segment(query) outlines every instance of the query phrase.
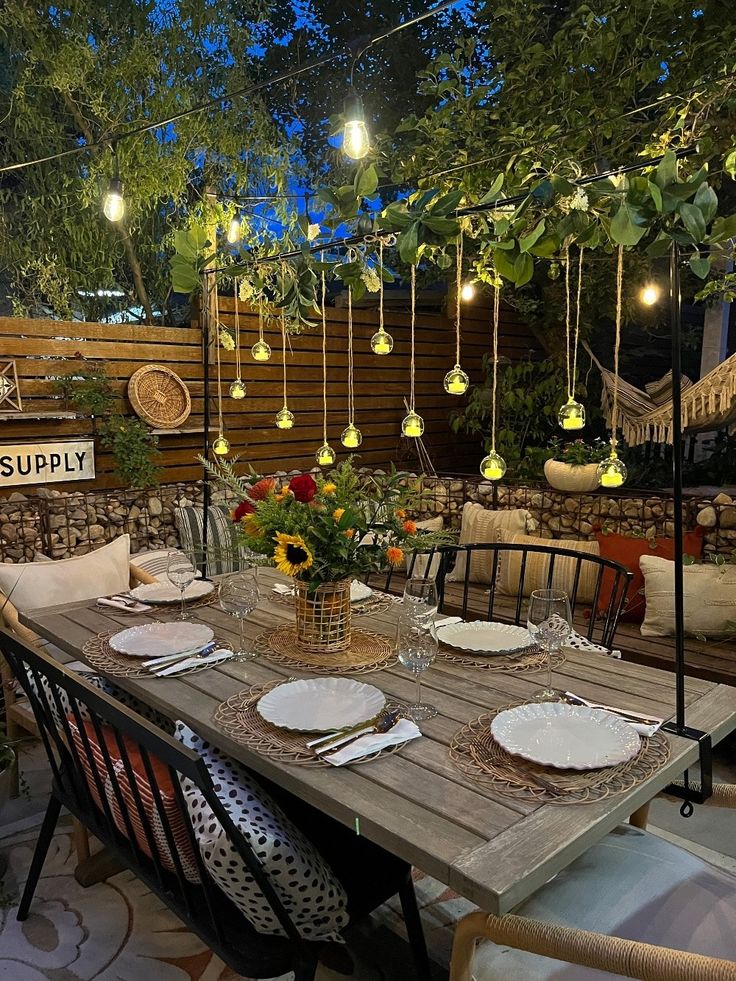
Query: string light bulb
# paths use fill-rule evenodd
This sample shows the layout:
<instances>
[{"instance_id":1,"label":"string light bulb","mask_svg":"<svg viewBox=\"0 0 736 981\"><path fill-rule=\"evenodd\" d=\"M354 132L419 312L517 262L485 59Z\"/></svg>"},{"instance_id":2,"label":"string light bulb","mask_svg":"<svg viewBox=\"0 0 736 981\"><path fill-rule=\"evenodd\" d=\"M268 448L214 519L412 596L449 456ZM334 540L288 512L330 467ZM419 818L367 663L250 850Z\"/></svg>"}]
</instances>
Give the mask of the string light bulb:
<instances>
[{"instance_id":1,"label":"string light bulb","mask_svg":"<svg viewBox=\"0 0 736 981\"><path fill-rule=\"evenodd\" d=\"M480 473L486 479L492 481L500 480L505 474L507 467L506 463L502 456L492 449L482 460L480 466Z\"/></svg>"},{"instance_id":2,"label":"string light bulb","mask_svg":"<svg viewBox=\"0 0 736 981\"><path fill-rule=\"evenodd\" d=\"M461 299L465 302L469 302L473 300L476 293L476 289L474 283L471 281L467 281L462 284L460 293Z\"/></svg>"},{"instance_id":3,"label":"string light bulb","mask_svg":"<svg viewBox=\"0 0 736 981\"><path fill-rule=\"evenodd\" d=\"M393 350L393 337L381 327L371 338L371 348L374 354L379 355L388 355Z\"/></svg>"},{"instance_id":4,"label":"string light bulb","mask_svg":"<svg viewBox=\"0 0 736 981\"><path fill-rule=\"evenodd\" d=\"M229 244L236 244L241 238L241 220L235 215L230 221L228 228L226 237Z\"/></svg>"},{"instance_id":5,"label":"string light bulb","mask_svg":"<svg viewBox=\"0 0 736 981\"><path fill-rule=\"evenodd\" d=\"M352 93L345 99L344 108L345 123L344 123L342 148L344 153L353 160L359 160L366 156L370 148L370 143L365 120L365 114L362 99L356 93Z\"/></svg>"},{"instance_id":6,"label":"string light bulb","mask_svg":"<svg viewBox=\"0 0 736 981\"><path fill-rule=\"evenodd\" d=\"M660 298L661 294L660 288L655 283L648 283L640 290L639 297L641 303L646 306L653 306L657 304Z\"/></svg>"},{"instance_id":7,"label":"string light bulb","mask_svg":"<svg viewBox=\"0 0 736 981\"><path fill-rule=\"evenodd\" d=\"M125 203L123 193L123 183L118 176L113 176L110 180L103 199L103 212L106 218L113 223L121 221L125 212Z\"/></svg>"},{"instance_id":8,"label":"string light bulb","mask_svg":"<svg viewBox=\"0 0 736 981\"><path fill-rule=\"evenodd\" d=\"M333 466L336 460L336 453L329 444L325 443L316 452L315 457L317 464L322 467Z\"/></svg>"},{"instance_id":9,"label":"string light bulb","mask_svg":"<svg viewBox=\"0 0 736 981\"><path fill-rule=\"evenodd\" d=\"M276 427L282 430L287 430L293 428L295 415L289 410L287 405L284 405L280 411L276 414L275 421Z\"/></svg>"},{"instance_id":10,"label":"string light bulb","mask_svg":"<svg viewBox=\"0 0 736 981\"><path fill-rule=\"evenodd\" d=\"M597 471L598 480L601 487L613 489L623 485L627 477L627 469L624 463L618 458L616 450L612 447L610 454L606 459L599 464Z\"/></svg>"},{"instance_id":11,"label":"string light bulb","mask_svg":"<svg viewBox=\"0 0 736 981\"><path fill-rule=\"evenodd\" d=\"M341 435L341 442L344 447L351 449L358 448L362 443L362 432L351 422L343 431Z\"/></svg>"},{"instance_id":12,"label":"string light bulb","mask_svg":"<svg viewBox=\"0 0 736 981\"><path fill-rule=\"evenodd\" d=\"M229 396L235 400L243 400L246 396L246 386L242 379L238 377L233 381L229 387Z\"/></svg>"},{"instance_id":13,"label":"string light bulb","mask_svg":"<svg viewBox=\"0 0 736 981\"><path fill-rule=\"evenodd\" d=\"M561 428L566 431L574 431L583 429L586 422L586 416L585 407L580 403L569 397L566 403L562 405L558 413L558 422Z\"/></svg>"},{"instance_id":14,"label":"string light bulb","mask_svg":"<svg viewBox=\"0 0 736 981\"><path fill-rule=\"evenodd\" d=\"M460 364L456 364L452 370L447 373L444 379L444 388L447 393L455 395L463 395L467 390L469 386L469 378L466 372L461 368Z\"/></svg>"},{"instance_id":15,"label":"string light bulb","mask_svg":"<svg viewBox=\"0 0 736 981\"><path fill-rule=\"evenodd\" d=\"M230 444L221 431L213 442L212 447L214 453L219 456L226 456L230 450Z\"/></svg>"},{"instance_id":16,"label":"string light bulb","mask_svg":"<svg viewBox=\"0 0 736 981\"><path fill-rule=\"evenodd\" d=\"M415 438L421 437L424 431L424 422L421 416L414 411L410 411L402 421L402 435L406 437Z\"/></svg>"},{"instance_id":17,"label":"string light bulb","mask_svg":"<svg viewBox=\"0 0 736 981\"><path fill-rule=\"evenodd\" d=\"M258 362L265 362L269 360L271 356L271 347L262 339L254 343L251 349L251 354L253 359Z\"/></svg>"}]
</instances>

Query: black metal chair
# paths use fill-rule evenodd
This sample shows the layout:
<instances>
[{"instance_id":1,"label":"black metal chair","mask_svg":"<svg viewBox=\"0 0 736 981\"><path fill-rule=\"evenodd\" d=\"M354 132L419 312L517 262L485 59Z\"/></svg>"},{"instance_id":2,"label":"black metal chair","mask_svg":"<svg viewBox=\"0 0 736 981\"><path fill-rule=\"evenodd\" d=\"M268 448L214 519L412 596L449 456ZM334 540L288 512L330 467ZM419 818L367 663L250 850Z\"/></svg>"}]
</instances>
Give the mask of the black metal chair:
<instances>
[{"instance_id":1,"label":"black metal chair","mask_svg":"<svg viewBox=\"0 0 736 981\"><path fill-rule=\"evenodd\" d=\"M633 573L615 561L564 547L564 541L548 545L494 543L448 546L440 546L441 560L437 578L441 612L468 618L468 614L520 625L525 619L531 556L546 556L543 571L535 570L535 588L559 588L563 576L568 592L575 629L590 641L601 644L610 650ZM502 558L519 555L519 576L513 592L501 593L499 589L499 572ZM490 568L487 582L471 581L473 556L490 555ZM455 568L461 555L465 559L463 576L454 582L448 581L448 573ZM592 577L592 597L581 596L581 585L584 581L590 587ZM587 619L582 616L584 610L591 610Z\"/></svg>"},{"instance_id":2,"label":"black metal chair","mask_svg":"<svg viewBox=\"0 0 736 981\"><path fill-rule=\"evenodd\" d=\"M17 914L22 921L26 919L62 806L67 808L237 974L253 978L270 978L294 970L296 981L312 981L320 956L335 955L335 945L303 939L254 851L234 824L215 793L208 771L199 756L128 708L51 659L2 630L0 648L29 698L52 771L52 791ZM328 862L346 890L350 923L364 916L398 892L400 896L418 979L430 981L429 962L408 864L292 797L298 808L295 820ZM202 860L180 782L180 776L198 789L265 897L285 937L258 933L213 879ZM289 795L281 791L279 803L289 812ZM140 779L141 760L147 780Z\"/></svg>"},{"instance_id":3,"label":"black metal chair","mask_svg":"<svg viewBox=\"0 0 736 981\"><path fill-rule=\"evenodd\" d=\"M366 578L366 583L371 586L384 592L399 594L403 591L404 585L407 579L416 576L438 575L439 571L440 546L435 546L429 549L412 551L406 556L406 566L402 568L391 567L384 573L376 573Z\"/></svg>"}]
</instances>

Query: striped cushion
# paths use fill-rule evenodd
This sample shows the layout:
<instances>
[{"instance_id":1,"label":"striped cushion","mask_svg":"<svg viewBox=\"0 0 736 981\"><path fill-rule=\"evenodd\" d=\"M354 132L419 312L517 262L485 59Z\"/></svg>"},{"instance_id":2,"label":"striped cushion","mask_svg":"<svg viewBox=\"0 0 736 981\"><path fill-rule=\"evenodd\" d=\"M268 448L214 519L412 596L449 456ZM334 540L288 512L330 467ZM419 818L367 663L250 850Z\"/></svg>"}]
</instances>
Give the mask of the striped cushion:
<instances>
[{"instance_id":1,"label":"striped cushion","mask_svg":"<svg viewBox=\"0 0 736 981\"><path fill-rule=\"evenodd\" d=\"M214 505L208 508L207 558L209 575L218 575L240 571L247 563L247 552L238 545L235 528L228 509L221 505ZM175 518L182 549L186 551L201 551L203 542L203 508L185 507L175 509Z\"/></svg>"},{"instance_id":2,"label":"striped cushion","mask_svg":"<svg viewBox=\"0 0 736 981\"><path fill-rule=\"evenodd\" d=\"M463 507L461 529L459 541L461 545L496 543L503 540L503 533L522 533L526 531L529 512L523 509L491 510L472 502L466 502ZM493 566L494 554L492 550L485 551L481 550L471 556L468 581L490 584ZM466 553L458 553L454 569L447 576L447 581L463 581L465 577Z\"/></svg>"},{"instance_id":3,"label":"striped cushion","mask_svg":"<svg viewBox=\"0 0 736 981\"><path fill-rule=\"evenodd\" d=\"M645 389L648 395L657 406L661 406L671 401L673 388L672 376L672 372L668 371L663 377L658 380L645 385ZM682 376L681 381L681 391L685 391L692 386L693 382L686 376Z\"/></svg>"},{"instance_id":4,"label":"striped cushion","mask_svg":"<svg viewBox=\"0 0 736 981\"><path fill-rule=\"evenodd\" d=\"M131 558L131 562L139 568L147 572L155 578L165 582L169 556L174 549L162 549L136 553Z\"/></svg>"},{"instance_id":5,"label":"striped cushion","mask_svg":"<svg viewBox=\"0 0 736 981\"><path fill-rule=\"evenodd\" d=\"M572 599L577 560L569 556L556 556L552 581L548 584L548 575L551 556L545 553L509 551L501 553L498 587L502 594L518 596L523 557L526 553L522 596L529 596L533 590L551 588L565 590ZM502 539L506 544L525 545L540 545L571 550L592 555L600 555L597 541L559 541L517 534L502 533ZM581 565L575 603L593 603L599 566L584 561Z\"/></svg>"}]
</instances>

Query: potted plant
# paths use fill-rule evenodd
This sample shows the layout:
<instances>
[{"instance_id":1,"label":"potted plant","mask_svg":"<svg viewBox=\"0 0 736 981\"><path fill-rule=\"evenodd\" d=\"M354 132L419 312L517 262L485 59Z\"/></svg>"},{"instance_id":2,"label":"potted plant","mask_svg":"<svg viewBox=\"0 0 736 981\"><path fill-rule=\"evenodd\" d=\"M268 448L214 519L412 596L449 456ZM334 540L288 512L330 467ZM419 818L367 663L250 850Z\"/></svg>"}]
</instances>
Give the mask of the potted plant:
<instances>
[{"instance_id":1,"label":"potted plant","mask_svg":"<svg viewBox=\"0 0 736 981\"><path fill-rule=\"evenodd\" d=\"M597 471L599 463L605 459L610 451L610 446L598 437L590 444L581 439L565 443L558 439L551 440L549 445L553 452L553 457L545 462L544 473L549 485L557 490L567 492L589 492L598 488L599 484Z\"/></svg>"},{"instance_id":2,"label":"potted plant","mask_svg":"<svg viewBox=\"0 0 736 981\"><path fill-rule=\"evenodd\" d=\"M8 740L4 726L0 725L0 815L4 809L11 794L13 783L13 772L16 756L12 743Z\"/></svg>"},{"instance_id":3,"label":"potted plant","mask_svg":"<svg viewBox=\"0 0 736 981\"><path fill-rule=\"evenodd\" d=\"M409 509L415 508L421 493L407 480L405 474L393 469L386 475L358 475L350 459L326 475L299 474L280 484L273 478L236 476L232 462L222 461L208 465L215 478L236 494L240 504L232 511L243 546L295 580L296 640L303 651L333 654L350 648L350 588L353 577L362 579L381 569L403 564L406 551L424 549L448 540L442 533L418 532L415 522L406 516Z\"/></svg>"}]
</instances>

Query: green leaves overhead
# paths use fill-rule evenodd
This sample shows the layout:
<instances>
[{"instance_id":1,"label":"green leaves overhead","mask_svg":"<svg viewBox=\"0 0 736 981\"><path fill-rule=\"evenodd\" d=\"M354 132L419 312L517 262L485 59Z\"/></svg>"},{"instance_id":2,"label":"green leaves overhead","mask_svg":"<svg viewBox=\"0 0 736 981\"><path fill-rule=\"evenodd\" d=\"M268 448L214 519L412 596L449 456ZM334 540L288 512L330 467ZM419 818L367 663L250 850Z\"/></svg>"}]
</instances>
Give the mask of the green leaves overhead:
<instances>
[{"instance_id":1,"label":"green leaves overhead","mask_svg":"<svg viewBox=\"0 0 736 981\"><path fill-rule=\"evenodd\" d=\"M636 246L647 231L647 226L643 221L640 213L624 200L610 223L610 233L612 241L616 244L626 246Z\"/></svg>"}]
</instances>

